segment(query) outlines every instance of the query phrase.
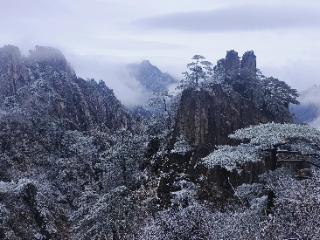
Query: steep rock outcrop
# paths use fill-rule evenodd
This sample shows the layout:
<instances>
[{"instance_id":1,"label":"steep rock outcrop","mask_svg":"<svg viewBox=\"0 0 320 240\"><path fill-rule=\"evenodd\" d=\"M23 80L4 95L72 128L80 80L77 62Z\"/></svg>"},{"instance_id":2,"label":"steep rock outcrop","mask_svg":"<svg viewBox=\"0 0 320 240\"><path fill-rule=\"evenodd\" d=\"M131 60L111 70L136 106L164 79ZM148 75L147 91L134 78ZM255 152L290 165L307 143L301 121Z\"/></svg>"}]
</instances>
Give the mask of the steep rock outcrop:
<instances>
[{"instance_id":1,"label":"steep rock outcrop","mask_svg":"<svg viewBox=\"0 0 320 240\"><path fill-rule=\"evenodd\" d=\"M8 45L0 48L0 87L1 85L0 92L0 99L3 99L5 97L16 95L18 89L30 83L30 79L27 67L23 63L23 59L21 55L20 51L16 46Z\"/></svg>"},{"instance_id":2,"label":"steep rock outcrop","mask_svg":"<svg viewBox=\"0 0 320 240\"><path fill-rule=\"evenodd\" d=\"M18 48L11 46L6 46L0 49L0 108L3 113L12 111L13 109L26 112L34 118L43 120L46 117L61 122L68 129L75 129L86 130L97 125L108 128L112 130L131 127L131 118L124 107L116 98L112 90L107 87L102 81L98 83L93 80L84 80L76 76L73 70L70 66L61 52L55 49L48 47L37 47L26 57L22 56Z\"/></svg>"},{"instance_id":3,"label":"steep rock outcrop","mask_svg":"<svg viewBox=\"0 0 320 240\"><path fill-rule=\"evenodd\" d=\"M238 54L239 53L233 50L231 50L227 52L225 60L225 66L226 76L229 78L234 78L238 74L240 67L240 60Z\"/></svg>"},{"instance_id":4,"label":"steep rock outcrop","mask_svg":"<svg viewBox=\"0 0 320 240\"><path fill-rule=\"evenodd\" d=\"M133 157L130 144L123 143L128 135L133 142L136 131L132 131L136 124L132 117L114 95L112 90L107 87L103 81L86 80L78 78L60 51L46 47L37 47L27 56L21 55L19 49L12 46L0 48L0 209L0 239L80 239L74 236L75 220L71 219L76 210L80 208L83 195L88 191L94 193L96 198L127 182L133 185L139 183L132 181L140 178L131 173L138 168L139 157L135 157L130 169L128 163ZM140 144L133 148L142 155L143 151L139 147L144 145ZM124 152L130 154L130 158L124 156ZM115 156L120 151L121 157ZM99 221L93 221L93 226ZM85 204L89 208L93 205Z\"/></svg>"},{"instance_id":5,"label":"steep rock outcrop","mask_svg":"<svg viewBox=\"0 0 320 240\"><path fill-rule=\"evenodd\" d=\"M275 79L266 80L257 75L257 68L256 57L253 51L249 51L245 52L240 60L237 52L233 50L227 52L226 57L220 60L214 68L214 77L212 86L199 88L188 88L183 91L176 119L175 130L175 136L184 135L193 146L207 145L212 148L214 145L231 144L227 136L237 129L261 123L272 122L288 122L292 121L292 116L289 111L289 104L295 96L295 90L286 85L285 83ZM282 93L273 86L277 84L283 88ZM281 94L284 95L282 100Z\"/></svg>"},{"instance_id":6,"label":"steep rock outcrop","mask_svg":"<svg viewBox=\"0 0 320 240\"><path fill-rule=\"evenodd\" d=\"M200 165L197 170L197 174L201 174L206 177L201 183L201 190L199 193L199 197L203 199L208 199L212 201L218 200L223 202L229 198L234 198L234 189L239 186L243 184L249 184L256 183L260 181L259 176L264 173L271 170L275 170L276 162L269 153L265 153L261 160L256 162L248 162L244 164L238 169L234 169L233 171L229 171L221 166L216 166L213 168L206 168Z\"/></svg>"},{"instance_id":7,"label":"steep rock outcrop","mask_svg":"<svg viewBox=\"0 0 320 240\"><path fill-rule=\"evenodd\" d=\"M212 147L215 145L230 144L230 140L227 136L237 129L252 125L278 120L260 110L250 101L240 95L233 92L233 94L227 94L220 85L215 85L212 90L202 90L198 91L190 89L185 90L182 94L181 99L180 106L177 114L175 130L175 136L184 135L189 140L191 144L196 146L203 145L207 145Z\"/></svg>"},{"instance_id":8,"label":"steep rock outcrop","mask_svg":"<svg viewBox=\"0 0 320 240\"><path fill-rule=\"evenodd\" d=\"M47 192L41 193L34 182L23 179L16 183L12 182L0 182L0 238L5 240L16 239L70 239L67 220L63 215L63 210L57 206L53 205L48 202L49 198L53 198L56 196L52 196L52 192Z\"/></svg>"},{"instance_id":9,"label":"steep rock outcrop","mask_svg":"<svg viewBox=\"0 0 320 240\"><path fill-rule=\"evenodd\" d=\"M242 57L241 61L241 65L240 74L242 78L254 78L256 75L257 70L256 57L253 51L246 51Z\"/></svg>"}]
</instances>

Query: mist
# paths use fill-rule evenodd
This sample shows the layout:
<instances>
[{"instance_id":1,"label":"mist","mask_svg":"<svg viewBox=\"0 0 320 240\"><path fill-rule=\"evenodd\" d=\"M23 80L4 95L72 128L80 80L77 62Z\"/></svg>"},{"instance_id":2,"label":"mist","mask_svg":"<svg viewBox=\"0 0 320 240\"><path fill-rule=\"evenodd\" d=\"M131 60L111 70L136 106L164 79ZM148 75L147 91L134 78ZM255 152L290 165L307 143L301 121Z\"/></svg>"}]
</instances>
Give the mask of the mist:
<instances>
[{"instance_id":1,"label":"mist","mask_svg":"<svg viewBox=\"0 0 320 240\"><path fill-rule=\"evenodd\" d=\"M320 87L319 85L315 85L310 88L302 92L301 93L300 98L299 96L300 105L297 106L292 109L294 109L294 113L297 114L298 120L302 120L303 122L307 123L316 128L320 129L320 94L319 96Z\"/></svg>"},{"instance_id":2,"label":"mist","mask_svg":"<svg viewBox=\"0 0 320 240\"><path fill-rule=\"evenodd\" d=\"M121 102L128 107L133 107L137 105L141 105L146 104L149 97L149 94L144 88L134 77L130 76L128 71L126 67L129 62L120 61L116 61L100 56L80 56L70 55L68 57L70 63L76 72L77 76L85 79L89 79L93 78L98 81L99 80L103 80L109 88L113 89L116 96Z\"/></svg>"},{"instance_id":3,"label":"mist","mask_svg":"<svg viewBox=\"0 0 320 240\"><path fill-rule=\"evenodd\" d=\"M72 0L68 1L58 0L53 2L46 0L12 0L1 3L0 13L2 17L0 24L1 37L0 45L10 44L17 45L25 52L37 45L54 47L61 50L80 77L102 79L114 90L118 98L126 105L138 104L145 101L145 93L139 84L126 73L124 66L129 63L139 62L146 59L164 71L179 79L191 57L195 54L205 55L208 60L214 63L225 55L226 50L235 49L240 53L253 49L257 56L258 66L265 75L277 77L300 90L304 90L319 82L320 73L317 69L320 63L320 27L319 1L313 0L301 1L297 0L269 1L237 0L201 0L197 1L187 0L182 3L178 0L165 0L156 2L144 0L131 1L127 0L116 1L106 0Z\"/></svg>"}]
</instances>

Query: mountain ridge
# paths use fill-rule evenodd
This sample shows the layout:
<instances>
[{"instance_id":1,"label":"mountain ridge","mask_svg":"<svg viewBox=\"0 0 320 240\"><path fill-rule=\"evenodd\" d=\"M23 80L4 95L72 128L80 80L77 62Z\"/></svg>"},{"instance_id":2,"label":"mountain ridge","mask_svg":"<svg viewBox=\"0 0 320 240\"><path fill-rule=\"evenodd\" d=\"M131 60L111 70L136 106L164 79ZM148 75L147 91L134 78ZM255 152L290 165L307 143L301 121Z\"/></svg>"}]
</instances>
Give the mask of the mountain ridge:
<instances>
[{"instance_id":1,"label":"mountain ridge","mask_svg":"<svg viewBox=\"0 0 320 240\"><path fill-rule=\"evenodd\" d=\"M127 69L130 75L134 77L145 89L151 93L164 91L167 90L170 85L177 83L176 79L167 73L162 72L159 68L154 65L153 66L149 60L144 60L140 63L135 63L127 65Z\"/></svg>"},{"instance_id":2,"label":"mountain ridge","mask_svg":"<svg viewBox=\"0 0 320 240\"><path fill-rule=\"evenodd\" d=\"M130 127L130 117L125 108L116 98L112 90L107 87L103 81L97 82L93 80L85 80L78 78L73 70L60 51L52 48L38 46L26 57L21 55L18 47L9 46L0 49L0 56L2 56L2 66L6 66L0 69L1 76L0 81L2 86L0 93L2 100L0 104L2 108L8 111L18 106L21 110L25 110L40 116L44 113L49 117L64 121L66 124L71 123L70 127L74 128L87 129L91 126L98 124L104 124L111 129L127 128ZM36 114L37 109L43 113ZM117 115L117 120L114 119Z\"/></svg>"}]
</instances>

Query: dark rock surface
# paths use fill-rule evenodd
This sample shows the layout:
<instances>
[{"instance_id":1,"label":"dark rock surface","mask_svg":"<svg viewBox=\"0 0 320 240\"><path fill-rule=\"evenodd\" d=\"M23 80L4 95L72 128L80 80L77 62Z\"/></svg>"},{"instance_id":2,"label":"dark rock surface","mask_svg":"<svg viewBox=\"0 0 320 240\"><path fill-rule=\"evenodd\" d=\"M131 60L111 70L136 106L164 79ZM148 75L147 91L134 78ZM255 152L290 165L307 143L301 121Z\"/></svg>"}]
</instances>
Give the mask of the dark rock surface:
<instances>
[{"instance_id":1,"label":"dark rock surface","mask_svg":"<svg viewBox=\"0 0 320 240\"><path fill-rule=\"evenodd\" d=\"M135 122L123 105L117 100L112 91L102 81L86 80L77 77L61 52L55 49L47 47L37 47L27 56L22 55L17 47L11 46L0 47L0 230L0 239L72 239L71 233L76 221L71 222L70 218L80 206L81 198L90 189L98 195L109 191L121 185L126 181L131 185L135 185L133 172L140 161L135 161L129 166L125 166L131 159L124 154L130 154L130 143L124 144L125 136L133 135L131 130L135 129ZM124 152L119 158L115 154L120 151ZM144 153L135 146L134 150ZM110 149L114 149L112 154L107 152ZM126 173L131 166L130 175ZM133 142L133 137L129 139Z\"/></svg>"},{"instance_id":2,"label":"dark rock surface","mask_svg":"<svg viewBox=\"0 0 320 240\"><path fill-rule=\"evenodd\" d=\"M292 121L292 116L289 110L289 103L281 100L269 93L262 79L257 76L257 68L256 57L253 51L249 51L245 52L240 61L237 51L231 50L227 54L225 58L218 61L218 68L225 71L219 83L215 84L208 88L194 89L191 88L183 90L176 118L175 131L175 136L184 135L193 146L206 145L212 148L215 145L230 144L229 134L238 129L261 123L274 122L282 123Z\"/></svg>"},{"instance_id":3,"label":"dark rock surface","mask_svg":"<svg viewBox=\"0 0 320 240\"><path fill-rule=\"evenodd\" d=\"M0 82L1 86L0 91L0 104L2 111L6 111L10 112L14 109L26 112L36 118L44 118L45 115L50 118L63 123L67 129L77 129L86 130L99 124L113 130L123 128L130 128L130 117L123 105L116 99L112 90L107 87L102 81L98 83L93 80L84 80L77 77L63 55L58 50L47 47L37 47L26 57L21 56L19 49L12 46L6 46L0 49Z\"/></svg>"},{"instance_id":4,"label":"dark rock surface","mask_svg":"<svg viewBox=\"0 0 320 240\"><path fill-rule=\"evenodd\" d=\"M238 54L239 53L233 50L231 50L227 52L225 60L225 66L226 76L229 78L234 78L238 73L240 69L240 60Z\"/></svg>"},{"instance_id":5,"label":"dark rock surface","mask_svg":"<svg viewBox=\"0 0 320 240\"><path fill-rule=\"evenodd\" d=\"M257 70L256 56L255 55L253 51L246 51L242 57L241 62L241 69L240 74L242 77L243 78L251 78L255 77Z\"/></svg>"},{"instance_id":6,"label":"dark rock surface","mask_svg":"<svg viewBox=\"0 0 320 240\"><path fill-rule=\"evenodd\" d=\"M277 119L260 110L249 100L236 93L229 95L222 90L221 86L216 85L211 91L206 90L196 91L191 89L185 90L182 95L180 105L177 116L175 130L177 135L184 135L190 140L191 144L196 146L201 145L207 145L212 147L215 145L231 144L228 135L237 129L261 123L271 122L269 121L281 122L283 119Z\"/></svg>"},{"instance_id":7,"label":"dark rock surface","mask_svg":"<svg viewBox=\"0 0 320 240\"><path fill-rule=\"evenodd\" d=\"M221 144L234 144L228 137L234 130L258 123L287 121L287 110L275 116L259 105L260 100L252 93L256 82L256 59L253 52L247 52L240 61L237 51L229 51L226 58L220 61L229 85L224 82L200 89L187 89L183 91L179 105L174 129L163 129L160 124L159 134L151 130L158 125L151 122L152 114L140 107L128 112L116 98L111 90L102 82L78 78L61 52L50 47L37 47L27 56L23 56L15 46L0 47L0 239L132 239L180 239L181 233L175 238L151 233L158 230L147 226L164 213L173 210L175 214L164 222L171 225L172 218L189 207L227 205L229 200L236 201L233 188L245 183L251 184L257 181L259 174L275 168L268 154L260 161L247 163L233 171L228 171L222 167L206 168L200 160ZM161 91L166 89L174 80L146 61L135 67L135 74L147 91ZM187 225L180 222L172 225L178 229ZM192 235L199 224L197 220L191 229ZM141 230L153 237L144 238ZM195 211L196 218L203 218L202 214ZM189 224L189 214L182 217ZM162 123L160 118L154 123Z\"/></svg>"}]
</instances>

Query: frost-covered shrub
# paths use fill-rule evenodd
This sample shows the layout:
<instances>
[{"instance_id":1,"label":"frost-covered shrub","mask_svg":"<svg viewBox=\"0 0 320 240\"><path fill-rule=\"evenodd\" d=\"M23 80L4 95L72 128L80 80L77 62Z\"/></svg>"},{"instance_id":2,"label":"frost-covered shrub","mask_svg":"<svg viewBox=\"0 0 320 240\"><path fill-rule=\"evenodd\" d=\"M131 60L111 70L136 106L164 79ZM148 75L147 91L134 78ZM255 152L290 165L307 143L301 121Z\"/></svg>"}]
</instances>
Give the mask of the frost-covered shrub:
<instances>
[{"instance_id":1,"label":"frost-covered shrub","mask_svg":"<svg viewBox=\"0 0 320 240\"><path fill-rule=\"evenodd\" d=\"M242 144L238 146L219 146L219 148L210 154L206 157L202 159L204 163L205 167L212 168L216 166L221 166L228 170L229 171L239 168L244 164L248 162L255 162L261 160L259 155L258 148L255 147L251 145L246 144Z\"/></svg>"},{"instance_id":2,"label":"frost-covered shrub","mask_svg":"<svg viewBox=\"0 0 320 240\"><path fill-rule=\"evenodd\" d=\"M137 204L127 188L122 185L106 194L100 195L93 192L85 192L79 200L79 209L72 214L71 219L74 224L73 227L73 235L72 239L82 240L83 239L94 239L101 240L108 239L112 240L123 239L133 239L133 234L141 220L141 213L137 206Z\"/></svg>"},{"instance_id":3,"label":"frost-covered shrub","mask_svg":"<svg viewBox=\"0 0 320 240\"><path fill-rule=\"evenodd\" d=\"M315 170L311 179L299 180L292 178L284 169L280 169L274 172L270 172L264 175L263 179L266 183L267 188L273 191L275 195L273 208L267 219L263 223L262 233L265 239L271 238L276 236L279 239L318 239L320 236L319 224L320 220L320 175L319 170Z\"/></svg>"},{"instance_id":4,"label":"frost-covered shrub","mask_svg":"<svg viewBox=\"0 0 320 240\"><path fill-rule=\"evenodd\" d=\"M221 146L202 160L205 166L209 168L219 165L230 171L248 162L254 162L263 160L262 156L264 152L274 152L274 158L277 158L277 153L282 151L299 155L309 155L320 156L320 131L317 130L306 125L290 124L267 123L249 127L247 128L237 130L229 136L232 139L239 140L247 143L236 146ZM276 159L271 159L272 161L276 161Z\"/></svg>"},{"instance_id":5,"label":"frost-covered shrub","mask_svg":"<svg viewBox=\"0 0 320 240\"><path fill-rule=\"evenodd\" d=\"M187 152L192 150L192 149L190 145L185 137L181 135L181 136L178 137L174 145L174 147L171 151L172 153L176 153L183 154L187 153Z\"/></svg>"},{"instance_id":6,"label":"frost-covered shrub","mask_svg":"<svg viewBox=\"0 0 320 240\"><path fill-rule=\"evenodd\" d=\"M243 141L249 141L251 144L260 146L265 149L271 148L275 145L288 143L291 140L300 139L305 141L305 145L309 143L320 144L320 131L311 127L306 125L290 124L266 123L268 124L262 124L242 129L236 130L235 133L230 135L230 138Z\"/></svg>"}]
</instances>

